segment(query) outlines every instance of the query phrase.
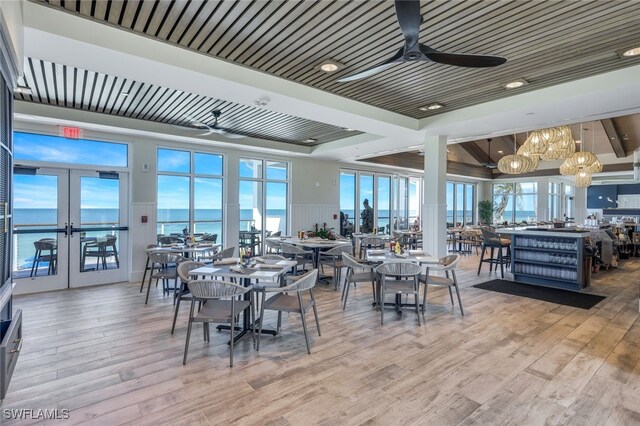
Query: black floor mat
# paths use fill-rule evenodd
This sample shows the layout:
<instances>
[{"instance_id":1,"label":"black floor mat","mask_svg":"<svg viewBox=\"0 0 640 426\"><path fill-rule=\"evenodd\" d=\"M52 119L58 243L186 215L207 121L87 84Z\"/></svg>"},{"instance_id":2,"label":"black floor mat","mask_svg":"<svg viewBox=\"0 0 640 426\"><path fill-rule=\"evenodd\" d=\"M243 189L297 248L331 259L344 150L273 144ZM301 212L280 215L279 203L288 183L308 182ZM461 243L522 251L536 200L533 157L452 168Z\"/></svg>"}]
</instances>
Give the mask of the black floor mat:
<instances>
[{"instance_id":1,"label":"black floor mat","mask_svg":"<svg viewBox=\"0 0 640 426\"><path fill-rule=\"evenodd\" d=\"M497 279L475 285L472 287L513 295L535 299L583 309L590 309L606 298L605 296L596 295L546 287L519 283L500 279Z\"/></svg>"}]
</instances>

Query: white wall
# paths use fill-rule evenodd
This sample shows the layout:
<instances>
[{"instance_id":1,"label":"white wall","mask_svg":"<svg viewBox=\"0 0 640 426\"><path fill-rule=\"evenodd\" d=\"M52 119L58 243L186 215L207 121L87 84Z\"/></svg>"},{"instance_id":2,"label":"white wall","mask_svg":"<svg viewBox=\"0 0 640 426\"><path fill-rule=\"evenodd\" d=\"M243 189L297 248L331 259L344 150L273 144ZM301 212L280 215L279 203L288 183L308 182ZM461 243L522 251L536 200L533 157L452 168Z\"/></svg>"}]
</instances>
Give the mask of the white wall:
<instances>
[{"instance_id":1,"label":"white wall","mask_svg":"<svg viewBox=\"0 0 640 426\"><path fill-rule=\"evenodd\" d=\"M11 72L13 81L23 73L24 39L23 16L23 0L2 0L0 3L0 30L3 36L6 40L7 44L2 43L3 46L2 53L5 57L10 57L9 61L14 68Z\"/></svg>"}]
</instances>

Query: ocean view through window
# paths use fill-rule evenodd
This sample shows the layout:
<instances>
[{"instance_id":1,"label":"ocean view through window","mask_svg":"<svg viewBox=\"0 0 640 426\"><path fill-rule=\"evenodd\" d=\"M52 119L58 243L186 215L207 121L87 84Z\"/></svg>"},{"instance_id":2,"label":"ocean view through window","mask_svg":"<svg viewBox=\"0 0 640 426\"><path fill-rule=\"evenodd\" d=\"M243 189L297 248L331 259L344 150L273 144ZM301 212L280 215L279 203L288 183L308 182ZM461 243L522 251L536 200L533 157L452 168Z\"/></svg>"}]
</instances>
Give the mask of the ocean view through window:
<instances>
[{"instance_id":1,"label":"ocean view through window","mask_svg":"<svg viewBox=\"0 0 640 426\"><path fill-rule=\"evenodd\" d=\"M157 234L168 235L184 235L185 231L190 234L196 235L205 234L217 235L216 242L221 244L223 240L223 215L222 211L223 195L223 156L218 154L159 148L157 152L158 165L157 188L158 199L157 220Z\"/></svg>"}]
</instances>

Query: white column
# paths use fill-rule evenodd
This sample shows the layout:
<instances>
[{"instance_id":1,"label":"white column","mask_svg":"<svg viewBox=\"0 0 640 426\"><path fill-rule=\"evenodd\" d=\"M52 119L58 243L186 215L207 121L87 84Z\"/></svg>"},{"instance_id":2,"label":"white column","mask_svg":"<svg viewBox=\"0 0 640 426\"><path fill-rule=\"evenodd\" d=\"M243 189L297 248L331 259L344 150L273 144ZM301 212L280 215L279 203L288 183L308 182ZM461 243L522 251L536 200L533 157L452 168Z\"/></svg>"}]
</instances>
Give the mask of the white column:
<instances>
[{"instance_id":1,"label":"white column","mask_svg":"<svg viewBox=\"0 0 640 426\"><path fill-rule=\"evenodd\" d=\"M574 198L574 220L576 224L581 225L585 222L584 221L588 214L587 203L587 188L574 188L575 193Z\"/></svg>"},{"instance_id":2,"label":"white column","mask_svg":"<svg viewBox=\"0 0 640 426\"><path fill-rule=\"evenodd\" d=\"M224 248L231 247L238 247L239 241L239 221L240 217L239 194L238 164L239 158L235 153L231 153L226 156L225 173L225 186L224 223L223 227L224 239ZM236 248L235 256L239 252Z\"/></svg>"},{"instance_id":3,"label":"white column","mask_svg":"<svg viewBox=\"0 0 640 426\"><path fill-rule=\"evenodd\" d=\"M446 239L446 177L447 155L447 136L438 135L425 137L424 154L424 177L422 214L423 246L425 251L433 256L442 257L447 254Z\"/></svg>"}]
</instances>

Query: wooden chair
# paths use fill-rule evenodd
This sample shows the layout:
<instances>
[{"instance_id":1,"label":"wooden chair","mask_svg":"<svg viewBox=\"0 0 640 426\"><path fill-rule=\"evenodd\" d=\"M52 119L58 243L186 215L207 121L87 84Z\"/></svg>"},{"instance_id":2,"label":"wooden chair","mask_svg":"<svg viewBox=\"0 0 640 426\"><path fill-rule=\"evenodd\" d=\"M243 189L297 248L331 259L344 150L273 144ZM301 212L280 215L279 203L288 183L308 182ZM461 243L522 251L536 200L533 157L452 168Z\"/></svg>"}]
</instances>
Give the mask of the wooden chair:
<instances>
[{"instance_id":1,"label":"wooden chair","mask_svg":"<svg viewBox=\"0 0 640 426\"><path fill-rule=\"evenodd\" d=\"M317 281L318 270L314 269L299 277L291 284L285 287L275 288L264 288L262 291L262 300L260 314L258 336L256 349L259 351L260 347L260 337L263 325L265 309L279 312L277 329L279 332L281 325L281 312L297 313L301 315L302 324L308 353L311 354L305 315L311 307L313 310L319 336L321 336L320 328L315 298L313 289ZM303 297L303 293L308 291L310 297L307 299ZM267 293L273 293L275 295L265 300Z\"/></svg>"},{"instance_id":2,"label":"wooden chair","mask_svg":"<svg viewBox=\"0 0 640 426\"><path fill-rule=\"evenodd\" d=\"M184 366L186 363L192 326L195 321L203 323L205 334L205 341L210 342L210 336L209 323L230 323L231 336L230 341L230 367L233 367L233 359L236 317L248 309L252 317L251 321L254 325L253 311L253 299L252 286L246 287L228 282L213 280L191 280L187 286L192 295L183 361ZM243 295L250 291L250 300L237 300L238 297ZM201 308L196 313L195 306L196 302L201 302ZM252 337L255 342L255 328L252 324Z\"/></svg>"}]
</instances>

